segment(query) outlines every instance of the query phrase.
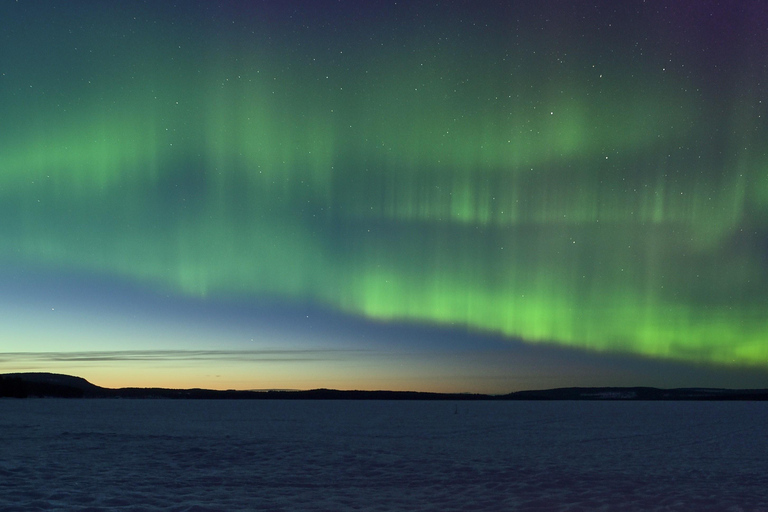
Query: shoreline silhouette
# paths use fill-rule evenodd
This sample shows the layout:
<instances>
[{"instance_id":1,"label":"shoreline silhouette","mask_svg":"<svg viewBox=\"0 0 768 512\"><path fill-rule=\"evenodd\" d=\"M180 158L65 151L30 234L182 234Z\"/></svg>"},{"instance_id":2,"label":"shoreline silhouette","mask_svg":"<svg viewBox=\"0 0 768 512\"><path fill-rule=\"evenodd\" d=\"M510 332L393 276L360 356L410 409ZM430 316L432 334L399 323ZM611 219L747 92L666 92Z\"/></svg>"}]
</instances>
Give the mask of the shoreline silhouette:
<instances>
[{"instance_id":1,"label":"shoreline silhouette","mask_svg":"<svg viewBox=\"0 0 768 512\"><path fill-rule=\"evenodd\" d=\"M312 389L308 390L233 390L150 388L133 387L121 388L107 388L95 385L80 377L53 373L36 372L0 374L0 397L17 398L112 398L145 399L231 399L264 400L433 400L472 401L546 400L655 401L731 401L738 400L761 401L768 400L768 389L686 388L667 389L651 387L572 387L537 390L525 390L496 395L471 393L447 393L412 391Z\"/></svg>"}]
</instances>

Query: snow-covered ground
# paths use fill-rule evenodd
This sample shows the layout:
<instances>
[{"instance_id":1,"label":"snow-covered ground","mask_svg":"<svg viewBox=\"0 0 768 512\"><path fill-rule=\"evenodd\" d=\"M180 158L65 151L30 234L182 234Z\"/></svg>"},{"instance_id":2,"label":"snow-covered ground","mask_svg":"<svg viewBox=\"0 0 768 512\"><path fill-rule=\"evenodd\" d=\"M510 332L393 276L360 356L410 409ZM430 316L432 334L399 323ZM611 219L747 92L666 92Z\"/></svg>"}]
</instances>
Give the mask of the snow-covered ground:
<instances>
[{"instance_id":1,"label":"snow-covered ground","mask_svg":"<svg viewBox=\"0 0 768 512\"><path fill-rule=\"evenodd\" d=\"M667 510L768 511L768 403L616 402L550 402L222 401L0 399L0 510L172 510L176 511L235 510L423 511L476 510Z\"/></svg>"}]
</instances>

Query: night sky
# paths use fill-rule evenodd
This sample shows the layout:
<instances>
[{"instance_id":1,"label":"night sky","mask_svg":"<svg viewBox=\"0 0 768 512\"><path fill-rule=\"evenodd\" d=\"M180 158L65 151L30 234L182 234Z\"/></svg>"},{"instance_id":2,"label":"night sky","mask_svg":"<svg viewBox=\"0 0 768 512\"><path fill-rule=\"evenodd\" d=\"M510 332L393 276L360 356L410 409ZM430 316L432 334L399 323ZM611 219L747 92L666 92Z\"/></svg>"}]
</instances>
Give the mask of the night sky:
<instances>
[{"instance_id":1,"label":"night sky","mask_svg":"<svg viewBox=\"0 0 768 512\"><path fill-rule=\"evenodd\" d=\"M0 3L0 372L50 371L80 375L99 385L266 389L334 388L501 392L530 388L589 385L768 387L768 4L757 0L439 1L344 0L184 1L7 0Z\"/></svg>"}]
</instances>

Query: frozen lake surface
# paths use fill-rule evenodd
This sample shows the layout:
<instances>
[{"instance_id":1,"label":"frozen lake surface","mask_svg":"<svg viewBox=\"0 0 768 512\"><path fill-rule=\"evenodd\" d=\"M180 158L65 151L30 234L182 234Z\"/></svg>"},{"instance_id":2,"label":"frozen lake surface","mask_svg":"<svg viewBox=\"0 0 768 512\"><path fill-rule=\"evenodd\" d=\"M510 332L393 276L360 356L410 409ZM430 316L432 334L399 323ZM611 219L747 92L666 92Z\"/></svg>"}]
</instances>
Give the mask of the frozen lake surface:
<instances>
[{"instance_id":1,"label":"frozen lake surface","mask_svg":"<svg viewBox=\"0 0 768 512\"><path fill-rule=\"evenodd\" d=\"M768 402L436 402L342 401L225 401L0 399L0 510L131 510L205 511L210 510L448 511L453 510L629 510L768 511Z\"/></svg>"}]
</instances>

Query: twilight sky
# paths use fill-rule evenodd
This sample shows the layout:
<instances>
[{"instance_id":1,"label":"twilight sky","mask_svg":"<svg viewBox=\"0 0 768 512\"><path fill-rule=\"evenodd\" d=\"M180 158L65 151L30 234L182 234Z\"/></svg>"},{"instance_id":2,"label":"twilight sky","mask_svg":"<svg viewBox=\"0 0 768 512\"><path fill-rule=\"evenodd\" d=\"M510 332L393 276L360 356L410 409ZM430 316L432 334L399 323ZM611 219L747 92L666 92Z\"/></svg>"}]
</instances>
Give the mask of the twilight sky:
<instances>
[{"instance_id":1,"label":"twilight sky","mask_svg":"<svg viewBox=\"0 0 768 512\"><path fill-rule=\"evenodd\" d=\"M51 371L80 375L99 385L231 388L336 388L500 392L529 388L588 385L768 387L768 4L752 0L445 1L341 0L189 1L11 0L0 3L0 371Z\"/></svg>"}]
</instances>

